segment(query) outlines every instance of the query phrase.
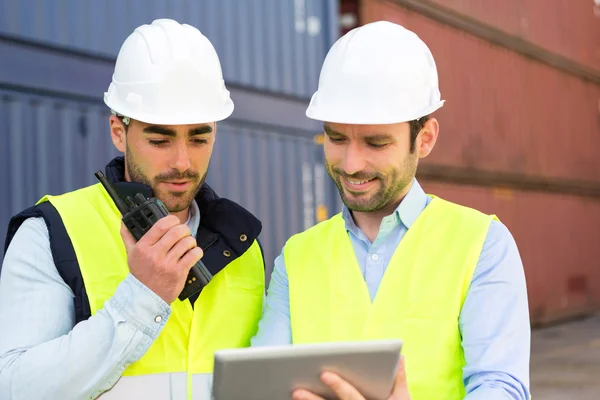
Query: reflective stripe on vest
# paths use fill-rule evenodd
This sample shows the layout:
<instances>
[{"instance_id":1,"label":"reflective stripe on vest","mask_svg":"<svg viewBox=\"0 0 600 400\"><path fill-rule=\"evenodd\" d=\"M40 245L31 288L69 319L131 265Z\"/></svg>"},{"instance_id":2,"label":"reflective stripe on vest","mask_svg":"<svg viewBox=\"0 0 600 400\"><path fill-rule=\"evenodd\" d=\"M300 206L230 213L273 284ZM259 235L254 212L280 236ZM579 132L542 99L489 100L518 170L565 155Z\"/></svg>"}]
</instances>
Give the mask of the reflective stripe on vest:
<instances>
[{"instance_id":1,"label":"reflective stripe on vest","mask_svg":"<svg viewBox=\"0 0 600 400\"><path fill-rule=\"evenodd\" d=\"M465 364L458 319L490 224L494 217L434 197L407 232L392 256L372 304L343 219L340 214L289 239L284 250L285 264L289 280L290 308L293 343L306 343L398 338L404 340L403 353L406 357L407 380L413 400L436 399L463 399L465 391L462 380L462 368Z\"/></svg>"},{"instance_id":2,"label":"reflective stripe on vest","mask_svg":"<svg viewBox=\"0 0 600 400\"><path fill-rule=\"evenodd\" d=\"M191 396L187 396L188 380L187 373L174 373L172 374L160 374L137 376L129 376L121 377L112 389L96 398L99 400L114 400L133 399L156 400L184 400L187 398L194 400L206 400L211 398L212 388L212 374L196 374L191 376Z\"/></svg>"},{"instance_id":3,"label":"reflective stripe on vest","mask_svg":"<svg viewBox=\"0 0 600 400\"><path fill-rule=\"evenodd\" d=\"M219 349L244 347L249 346L251 337L255 334L261 314L264 289L264 266L259 244L255 242L244 254L235 259L216 275L208 286L204 288L192 308L188 300L182 302L177 299L171 304L172 312L160 335L142 358L128 367L122 375L129 376L164 373L185 372L193 374L212 372L214 351ZM101 184L97 184L59 196L46 196L41 201L50 201L59 213L72 242L81 271L93 316L114 293L118 285L129 273L124 245L120 236L121 216Z\"/></svg>"}]
</instances>

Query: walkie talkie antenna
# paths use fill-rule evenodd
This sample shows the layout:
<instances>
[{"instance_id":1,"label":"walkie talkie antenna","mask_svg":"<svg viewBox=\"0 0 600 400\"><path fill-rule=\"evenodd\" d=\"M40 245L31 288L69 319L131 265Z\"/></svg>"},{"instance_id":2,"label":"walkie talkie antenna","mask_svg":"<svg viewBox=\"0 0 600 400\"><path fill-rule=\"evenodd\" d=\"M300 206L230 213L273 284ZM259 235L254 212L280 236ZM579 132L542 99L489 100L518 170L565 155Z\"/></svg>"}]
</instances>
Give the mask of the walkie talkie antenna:
<instances>
[{"instance_id":1,"label":"walkie talkie antenna","mask_svg":"<svg viewBox=\"0 0 600 400\"><path fill-rule=\"evenodd\" d=\"M114 202L116 206L122 215L124 215L128 213L130 209L120 197L112 186L108 181L103 173L100 170L95 173L96 177L101 183L107 192Z\"/></svg>"}]
</instances>

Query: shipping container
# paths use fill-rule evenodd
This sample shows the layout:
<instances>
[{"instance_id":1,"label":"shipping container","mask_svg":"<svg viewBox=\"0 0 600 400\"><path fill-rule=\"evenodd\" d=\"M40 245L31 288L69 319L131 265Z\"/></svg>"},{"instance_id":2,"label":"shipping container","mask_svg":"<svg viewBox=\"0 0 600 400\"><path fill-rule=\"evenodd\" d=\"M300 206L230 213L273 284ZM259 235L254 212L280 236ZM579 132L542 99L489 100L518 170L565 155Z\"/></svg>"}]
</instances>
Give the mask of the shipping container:
<instances>
[{"instance_id":1,"label":"shipping container","mask_svg":"<svg viewBox=\"0 0 600 400\"><path fill-rule=\"evenodd\" d=\"M538 0L514 0L492 1L470 0L392 0L397 4L427 13L445 14L445 19L467 17L471 23L488 25L510 35L515 39L519 39L561 55L596 70L600 70L600 4L594 0L565 1L561 0L550 0L542 2Z\"/></svg>"},{"instance_id":2,"label":"shipping container","mask_svg":"<svg viewBox=\"0 0 600 400\"><path fill-rule=\"evenodd\" d=\"M600 145L600 21L594 14L593 2L537 2L533 0L496 2L438 0L432 1L399 0L362 0L358 17L360 24L381 20L396 22L416 32L430 47L437 64L444 107L434 115L440 121L440 135L433 153L420 164L417 176L426 190L449 200L495 214L508 226L516 240L523 260L528 285L531 319L534 324L542 324L600 309L600 172L600 159L596 156Z\"/></svg>"},{"instance_id":3,"label":"shipping container","mask_svg":"<svg viewBox=\"0 0 600 400\"><path fill-rule=\"evenodd\" d=\"M416 32L430 47L438 67L441 93L447 104L435 115L440 120L440 136L435 150L426 163L509 173L600 183L600 158L596 156L600 145L600 72L597 71L598 83L591 82L482 39L399 6L393 2L369 0L363 2L361 21L388 20L399 23Z\"/></svg>"},{"instance_id":4,"label":"shipping container","mask_svg":"<svg viewBox=\"0 0 600 400\"><path fill-rule=\"evenodd\" d=\"M27 43L16 42L0 37L0 89L23 92L48 95L52 97L88 102L100 102L111 81L115 60L100 58L87 54L77 54L61 49ZM227 84L235 105L234 111L230 119L241 120L297 129L301 131L315 132L322 128L319 123L305 117L305 111L309 101L288 96L269 94L252 89L247 89Z\"/></svg>"},{"instance_id":5,"label":"shipping container","mask_svg":"<svg viewBox=\"0 0 600 400\"><path fill-rule=\"evenodd\" d=\"M505 188L481 187L466 185L459 185L421 180L420 182L427 193L434 194L444 199L472 207L489 214L495 214L510 230L517 244L524 266L528 288L531 320L533 324L543 324L569 317L594 311L600 308L600 216L600 203L597 199L574 196L522 191Z\"/></svg>"},{"instance_id":6,"label":"shipping container","mask_svg":"<svg viewBox=\"0 0 600 400\"><path fill-rule=\"evenodd\" d=\"M239 203L255 214L263 222L263 230L260 238L267 260L268 273L275 257L280 254L283 246L289 237L312 226L324 217L318 215L320 210L328 204L326 173L324 168L322 147L315 143L311 134L304 134L283 129L228 121L220 123L217 130L217 140L212 158L207 181L217 193Z\"/></svg>"},{"instance_id":7,"label":"shipping container","mask_svg":"<svg viewBox=\"0 0 600 400\"><path fill-rule=\"evenodd\" d=\"M0 0L0 38L37 43L83 54L92 54L98 58L113 60L127 36L138 26L158 18L170 18L195 26L211 40L219 55L224 72L226 82L265 91L308 99L316 89L320 66L331 43L337 36L337 2L317 0L179 0L175 1L151 0L108 0L104 1L82 0L49 1L43 0Z\"/></svg>"},{"instance_id":8,"label":"shipping container","mask_svg":"<svg viewBox=\"0 0 600 400\"><path fill-rule=\"evenodd\" d=\"M111 158L119 154L112 144L108 127L109 112L103 104L6 91L0 91L0 127L3 133L0 137L0 182L0 237L4 239L9 218L16 213L32 205L45 194L59 194L97 183L94 172L103 168ZM293 234L308 228L316 222L318 206L326 203L326 183L324 175L322 148L316 145L311 134L288 129L235 121L225 121L218 124L215 149L211 160L207 182L219 195L238 202L257 216L263 222L263 230L260 236L269 273L273 262L287 239Z\"/></svg>"},{"instance_id":9,"label":"shipping container","mask_svg":"<svg viewBox=\"0 0 600 400\"><path fill-rule=\"evenodd\" d=\"M110 1L100 2L67 0L62 2L0 0L0 121L4 134L0 136L0 163L4 172L0 177L0 238L4 239L8 218L16 212L30 205L46 193L61 193L96 182L93 173L117 153L110 140L107 121L109 111L102 102L102 97L110 82L117 53L122 43L135 27L161 17L173 18L196 26L213 41L221 60L227 85L235 105L233 116L218 125L219 134L208 179L220 195L237 200L260 218L264 225L261 239L269 272L274 259L289 236L306 228L326 214L328 201L321 148L313 143L313 135L320 129L320 124L304 117L308 99L316 87L320 65L330 44L337 36L337 2L314 0L277 1L273 0L236 1L232 0L190 1Z\"/></svg>"}]
</instances>

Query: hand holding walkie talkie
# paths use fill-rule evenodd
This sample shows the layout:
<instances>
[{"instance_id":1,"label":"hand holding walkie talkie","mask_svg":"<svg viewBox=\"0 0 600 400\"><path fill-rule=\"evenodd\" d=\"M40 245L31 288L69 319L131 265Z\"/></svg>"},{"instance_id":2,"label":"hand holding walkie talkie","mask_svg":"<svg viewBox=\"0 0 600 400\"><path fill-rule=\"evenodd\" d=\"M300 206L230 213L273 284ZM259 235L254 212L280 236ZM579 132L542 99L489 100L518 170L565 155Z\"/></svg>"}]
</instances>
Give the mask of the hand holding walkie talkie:
<instances>
[{"instance_id":1,"label":"hand holding walkie talkie","mask_svg":"<svg viewBox=\"0 0 600 400\"><path fill-rule=\"evenodd\" d=\"M154 197L146 198L142 193L137 193L133 198L127 197L126 202L123 201L100 170L94 174L102 184L112 199L122 215L122 220L124 224L136 241L140 241L144 235L152 229L158 221L170 214L161 201ZM185 281L183 288L178 297L182 301L197 293L210 282L212 276L204 264L198 259L196 263L192 266ZM175 251L185 251L181 255L181 261L187 255L191 249L183 247L185 245L174 244L172 248ZM162 229L166 231L171 228L176 228L171 221L164 220L155 230ZM156 233L151 239L161 240L161 233ZM184 238L173 237L172 233L168 240L184 240ZM150 258L150 254L140 256Z\"/></svg>"}]
</instances>

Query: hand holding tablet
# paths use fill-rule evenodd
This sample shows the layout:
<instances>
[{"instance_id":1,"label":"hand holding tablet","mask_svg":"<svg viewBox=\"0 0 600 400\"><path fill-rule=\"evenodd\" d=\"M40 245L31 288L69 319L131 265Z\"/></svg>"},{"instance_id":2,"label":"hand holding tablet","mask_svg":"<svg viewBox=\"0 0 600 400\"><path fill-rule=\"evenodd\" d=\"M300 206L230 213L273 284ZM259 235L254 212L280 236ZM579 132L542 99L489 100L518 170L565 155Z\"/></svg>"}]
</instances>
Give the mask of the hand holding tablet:
<instances>
[{"instance_id":1,"label":"hand holding tablet","mask_svg":"<svg viewBox=\"0 0 600 400\"><path fill-rule=\"evenodd\" d=\"M335 393L340 400L365 400L365 396L348 382L342 379L339 375L330 372L326 372L321 375L321 380L327 384ZM401 356L396 372L392 392L386 400L411 400L408 388L404 365L404 357ZM293 392L293 400L322 400L323 398L303 389L298 389Z\"/></svg>"},{"instance_id":2,"label":"hand holding tablet","mask_svg":"<svg viewBox=\"0 0 600 400\"><path fill-rule=\"evenodd\" d=\"M394 385L395 376L399 361L402 342L398 340L376 340L378 341L343 342L222 350L215 353L213 396L214 400L245 399L276 400L291 399L295 389L305 389L294 392L298 399L360 399L387 400L392 392L403 389L398 384ZM321 380L322 373L327 371L335 373L322 376L330 384L327 375L332 378L335 391ZM405 400L401 397L397 400Z\"/></svg>"}]
</instances>

